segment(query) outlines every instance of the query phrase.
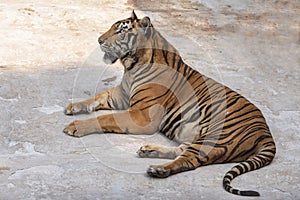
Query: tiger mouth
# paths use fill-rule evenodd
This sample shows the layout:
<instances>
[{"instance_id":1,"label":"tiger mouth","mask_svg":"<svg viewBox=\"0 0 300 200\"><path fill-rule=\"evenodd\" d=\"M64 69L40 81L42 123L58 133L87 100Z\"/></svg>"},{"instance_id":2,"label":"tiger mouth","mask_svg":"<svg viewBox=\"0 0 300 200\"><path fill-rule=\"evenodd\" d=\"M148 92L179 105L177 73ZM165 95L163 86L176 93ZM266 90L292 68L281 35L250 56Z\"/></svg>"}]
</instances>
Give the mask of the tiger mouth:
<instances>
[{"instance_id":1,"label":"tiger mouth","mask_svg":"<svg viewBox=\"0 0 300 200\"><path fill-rule=\"evenodd\" d=\"M119 58L112 53L110 52L105 52L104 55L103 59L106 64L111 64L115 63L118 59Z\"/></svg>"},{"instance_id":2,"label":"tiger mouth","mask_svg":"<svg viewBox=\"0 0 300 200\"><path fill-rule=\"evenodd\" d=\"M118 59L119 58L116 53L112 51L109 47L103 44L100 44L100 48L103 53L104 51L103 61L107 64L111 64L115 63Z\"/></svg>"}]
</instances>

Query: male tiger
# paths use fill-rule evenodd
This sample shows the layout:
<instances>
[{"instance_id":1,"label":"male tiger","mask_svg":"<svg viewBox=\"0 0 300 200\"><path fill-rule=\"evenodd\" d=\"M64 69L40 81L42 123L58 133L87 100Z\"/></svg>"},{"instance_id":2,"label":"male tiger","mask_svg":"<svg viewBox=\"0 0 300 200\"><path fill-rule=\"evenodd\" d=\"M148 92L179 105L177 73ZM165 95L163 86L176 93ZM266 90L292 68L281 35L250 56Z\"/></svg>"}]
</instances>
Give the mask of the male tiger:
<instances>
[{"instance_id":1,"label":"male tiger","mask_svg":"<svg viewBox=\"0 0 300 200\"><path fill-rule=\"evenodd\" d=\"M181 144L177 147L169 147L150 145L143 146L137 152L140 157L164 158L175 159L171 162L161 165L149 166L147 172L149 176L164 178L176 173L194 169L201 166L218 163L240 162L229 171L228 171L223 179L223 186L226 191L234 194L246 196L260 196L257 191L241 191L231 187L230 182L237 176L250 171L255 170L270 164L275 155L276 149L275 144L265 120L259 109L242 96L229 88L201 74L185 64L178 52L151 24L149 16L139 20L133 10L131 17L114 23L111 28L97 39L104 54L104 61L108 64L114 63L119 59L124 67L124 74L121 84L107 91L98 94L93 98L80 102L68 104L64 114L71 115L86 112L90 112L102 109L123 110L117 113L105 115L85 120L77 120L69 124L63 131L69 135L79 137L93 133L109 133L152 134L158 131Z\"/></svg>"}]
</instances>

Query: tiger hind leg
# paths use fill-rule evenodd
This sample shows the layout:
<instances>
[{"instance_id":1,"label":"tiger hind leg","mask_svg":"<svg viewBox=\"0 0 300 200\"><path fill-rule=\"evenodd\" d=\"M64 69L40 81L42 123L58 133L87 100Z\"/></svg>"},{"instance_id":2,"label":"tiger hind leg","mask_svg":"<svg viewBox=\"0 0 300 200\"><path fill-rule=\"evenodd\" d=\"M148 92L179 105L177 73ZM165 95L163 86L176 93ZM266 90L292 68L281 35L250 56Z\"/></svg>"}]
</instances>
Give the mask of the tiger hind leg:
<instances>
[{"instance_id":1,"label":"tiger hind leg","mask_svg":"<svg viewBox=\"0 0 300 200\"><path fill-rule=\"evenodd\" d=\"M182 152L191 144L189 143L184 143L177 147L171 147L152 145L146 145L141 147L137 152L138 156L142 158L161 158L170 159L174 159L178 156L182 154Z\"/></svg>"},{"instance_id":2,"label":"tiger hind leg","mask_svg":"<svg viewBox=\"0 0 300 200\"><path fill-rule=\"evenodd\" d=\"M168 163L161 165L150 165L148 169L147 168L147 173L149 176L161 178L165 178L173 174L174 174L190 170L193 170L201 166L202 166L214 163L216 160L224 155L224 149L219 148L215 147L209 147L204 145L192 144L184 150L183 153L174 160Z\"/></svg>"}]
</instances>

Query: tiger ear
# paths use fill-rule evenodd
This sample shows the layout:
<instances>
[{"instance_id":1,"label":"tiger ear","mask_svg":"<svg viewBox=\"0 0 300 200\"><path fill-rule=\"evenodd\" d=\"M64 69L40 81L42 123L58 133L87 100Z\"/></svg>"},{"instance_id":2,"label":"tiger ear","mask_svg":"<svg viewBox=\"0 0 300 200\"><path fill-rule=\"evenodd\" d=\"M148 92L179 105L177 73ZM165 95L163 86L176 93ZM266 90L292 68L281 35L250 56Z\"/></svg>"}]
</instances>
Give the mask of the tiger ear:
<instances>
[{"instance_id":1,"label":"tiger ear","mask_svg":"<svg viewBox=\"0 0 300 200\"><path fill-rule=\"evenodd\" d=\"M141 24L143 28L147 28L151 26L150 18L146 16L146 17L143 18L141 22Z\"/></svg>"},{"instance_id":2,"label":"tiger ear","mask_svg":"<svg viewBox=\"0 0 300 200\"><path fill-rule=\"evenodd\" d=\"M148 18L147 16L143 18L140 23L142 29L147 38L149 38L149 37L151 34L151 29L152 25L149 16Z\"/></svg>"},{"instance_id":3,"label":"tiger ear","mask_svg":"<svg viewBox=\"0 0 300 200\"><path fill-rule=\"evenodd\" d=\"M138 19L133 9L131 16L132 21L134 21Z\"/></svg>"}]
</instances>

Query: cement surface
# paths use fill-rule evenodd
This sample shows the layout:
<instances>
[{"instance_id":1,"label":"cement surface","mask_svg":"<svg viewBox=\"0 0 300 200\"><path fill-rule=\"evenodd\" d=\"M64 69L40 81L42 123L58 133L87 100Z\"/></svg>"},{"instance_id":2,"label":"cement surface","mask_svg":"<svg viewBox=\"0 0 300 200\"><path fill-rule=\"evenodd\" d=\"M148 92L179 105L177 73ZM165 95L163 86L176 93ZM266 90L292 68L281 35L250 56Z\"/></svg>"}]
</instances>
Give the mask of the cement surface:
<instances>
[{"instance_id":1,"label":"cement surface","mask_svg":"<svg viewBox=\"0 0 300 200\"><path fill-rule=\"evenodd\" d=\"M53 0L49 1L16 0L8 2L0 1L0 170L0 199L10 200L55 199L225 199L245 199L225 192L222 188L222 176L235 164L214 165L203 167L163 179L149 178L145 173L147 165L164 163L169 160L147 159L138 158L135 152L144 144L157 144L172 145L169 140L158 134L146 136L114 135L110 134L92 135L79 139L62 134L63 127L76 118L82 119L105 113L99 112L95 114L72 117L63 115L63 108L73 100L85 99L118 84L122 76L122 67L119 63L109 66L102 62L103 53L99 49L96 38L104 32L117 20L129 17L133 8L139 17L150 16L153 24L179 51L186 62L202 73L216 79L247 97L263 111L275 139L278 151L273 163L269 166L236 178L232 183L235 188L258 190L262 199L300 199L300 103L300 59L300 5L299 1L253 1L247 0L243 1L187 0L140 1L110 0L101 1L97 0L85 1Z\"/></svg>"}]
</instances>

